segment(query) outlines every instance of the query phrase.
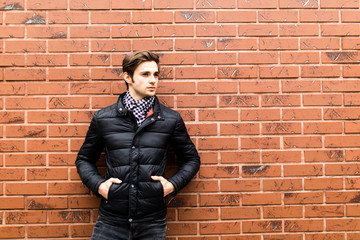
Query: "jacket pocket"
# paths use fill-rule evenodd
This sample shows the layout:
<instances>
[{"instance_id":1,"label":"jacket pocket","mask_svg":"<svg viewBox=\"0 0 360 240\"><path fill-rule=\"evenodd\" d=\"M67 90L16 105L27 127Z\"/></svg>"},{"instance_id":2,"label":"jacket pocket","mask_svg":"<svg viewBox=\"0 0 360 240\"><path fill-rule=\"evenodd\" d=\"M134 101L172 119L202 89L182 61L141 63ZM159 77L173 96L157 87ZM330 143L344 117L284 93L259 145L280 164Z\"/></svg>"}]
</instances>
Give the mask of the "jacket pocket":
<instances>
[{"instance_id":1,"label":"jacket pocket","mask_svg":"<svg viewBox=\"0 0 360 240\"><path fill-rule=\"evenodd\" d=\"M115 199L126 199L128 198L128 194L127 183L122 183L118 184L116 183L112 183L109 189L108 196L108 201Z\"/></svg>"}]
</instances>

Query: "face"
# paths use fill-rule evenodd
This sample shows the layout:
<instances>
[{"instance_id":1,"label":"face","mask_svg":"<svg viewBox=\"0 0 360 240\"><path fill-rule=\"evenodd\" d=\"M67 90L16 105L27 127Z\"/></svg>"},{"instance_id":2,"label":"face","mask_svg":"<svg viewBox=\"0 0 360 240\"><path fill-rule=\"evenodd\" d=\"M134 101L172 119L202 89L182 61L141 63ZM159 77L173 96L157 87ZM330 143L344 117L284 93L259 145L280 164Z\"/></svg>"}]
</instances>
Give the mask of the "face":
<instances>
[{"instance_id":1,"label":"face","mask_svg":"<svg viewBox=\"0 0 360 240\"><path fill-rule=\"evenodd\" d=\"M153 61L148 61L140 64L135 70L132 78L125 72L123 76L129 87L129 93L136 101L144 98L154 96L156 92L158 82L158 78L159 74L158 65Z\"/></svg>"}]
</instances>

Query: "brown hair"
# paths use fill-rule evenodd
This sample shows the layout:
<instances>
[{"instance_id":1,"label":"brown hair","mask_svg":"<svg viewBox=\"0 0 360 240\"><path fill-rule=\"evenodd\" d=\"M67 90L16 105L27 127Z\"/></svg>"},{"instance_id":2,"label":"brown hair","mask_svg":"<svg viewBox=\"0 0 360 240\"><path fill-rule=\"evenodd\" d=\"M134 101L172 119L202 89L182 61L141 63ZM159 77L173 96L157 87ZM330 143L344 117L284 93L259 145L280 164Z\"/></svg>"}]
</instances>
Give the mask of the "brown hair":
<instances>
[{"instance_id":1,"label":"brown hair","mask_svg":"<svg viewBox=\"0 0 360 240\"><path fill-rule=\"evenodd\" d=\"M149 51L139 51L131 53L130 53L126 55L123 61L122 67L122 71L125 72L132 78L134 73L136 69L141 63L149 61L153 61L157 64L159 69L159 55L156 54ZM128 89L128 85L125 81L127 87Z\"/></svg>"}]
</instances>

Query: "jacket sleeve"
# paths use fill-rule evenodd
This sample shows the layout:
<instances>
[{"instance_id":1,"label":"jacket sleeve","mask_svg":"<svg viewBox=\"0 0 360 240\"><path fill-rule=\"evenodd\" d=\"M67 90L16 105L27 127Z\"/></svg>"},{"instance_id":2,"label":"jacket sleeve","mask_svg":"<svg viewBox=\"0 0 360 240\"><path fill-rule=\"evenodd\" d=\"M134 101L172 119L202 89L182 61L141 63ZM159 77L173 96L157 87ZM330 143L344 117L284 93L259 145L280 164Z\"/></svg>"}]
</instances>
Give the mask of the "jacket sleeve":
<instances>
[{"instance_id":1,"label":"jacket sleeve","mask_svg":"<svg viewBox=\"0 0 360 240\"><path fill-rule=\"evenodd\" d=\"M78 172L82 181L96 196L101 197L101 196L98 192L99 185L106 180L101 177L98 171L96 164L104 147L102 139L99 133L97 124L96 115L95 115L91 122L84 142L78 153L77 158L75 162Z\"/></svg>"},{"instance_id":2,"label":"jacket sleeve","mask_svg":"<svg viewBox=\"0 0 360 240\"><path fill-rule=\"evenodd\" d=\"M189 136L183 120L177 112L177 119L176 124L171 140L171 144L179 160L180 165L179 169L173 176L168 179L174 186L174 192L170 194L174 196L178 193L178 191L190 182L192 178L196 175L200 167L200 158L194 144L191 140Z\"/></svg>"}]
</instances>

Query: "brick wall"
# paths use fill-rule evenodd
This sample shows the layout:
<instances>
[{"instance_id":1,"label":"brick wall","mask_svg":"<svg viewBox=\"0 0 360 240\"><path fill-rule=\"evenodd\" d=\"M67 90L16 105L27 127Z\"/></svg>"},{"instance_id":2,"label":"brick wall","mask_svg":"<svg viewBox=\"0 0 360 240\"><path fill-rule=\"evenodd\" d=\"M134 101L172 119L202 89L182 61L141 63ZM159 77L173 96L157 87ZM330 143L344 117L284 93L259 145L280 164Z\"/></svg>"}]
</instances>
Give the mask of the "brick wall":
<instances>
[{"instance_id":1,"label":"brick wall","mask_svg":"<svg viewBox=\"0 0 360 240\"><path fill-rule=\"evenodd\" d=\"M161 54L161 81L158 94L164 104L179 111L185 120L189 131L202 156L202 167L196 178L176 198L168 198L168 240L360 240L360 180L359 176L360 91L360 53L359 0L91 0L0 0L0 7L0 165L0 239L88 239L97 216L98 200L81 184L74 165L76 154L83 141L93 112L114 102L125 87L121 79L120 65L125 53L146 48ZM168 175L175 170L175 162L170 159ZM102 158L98 167L105 166Z\"/></svg>"}]
</instances>

